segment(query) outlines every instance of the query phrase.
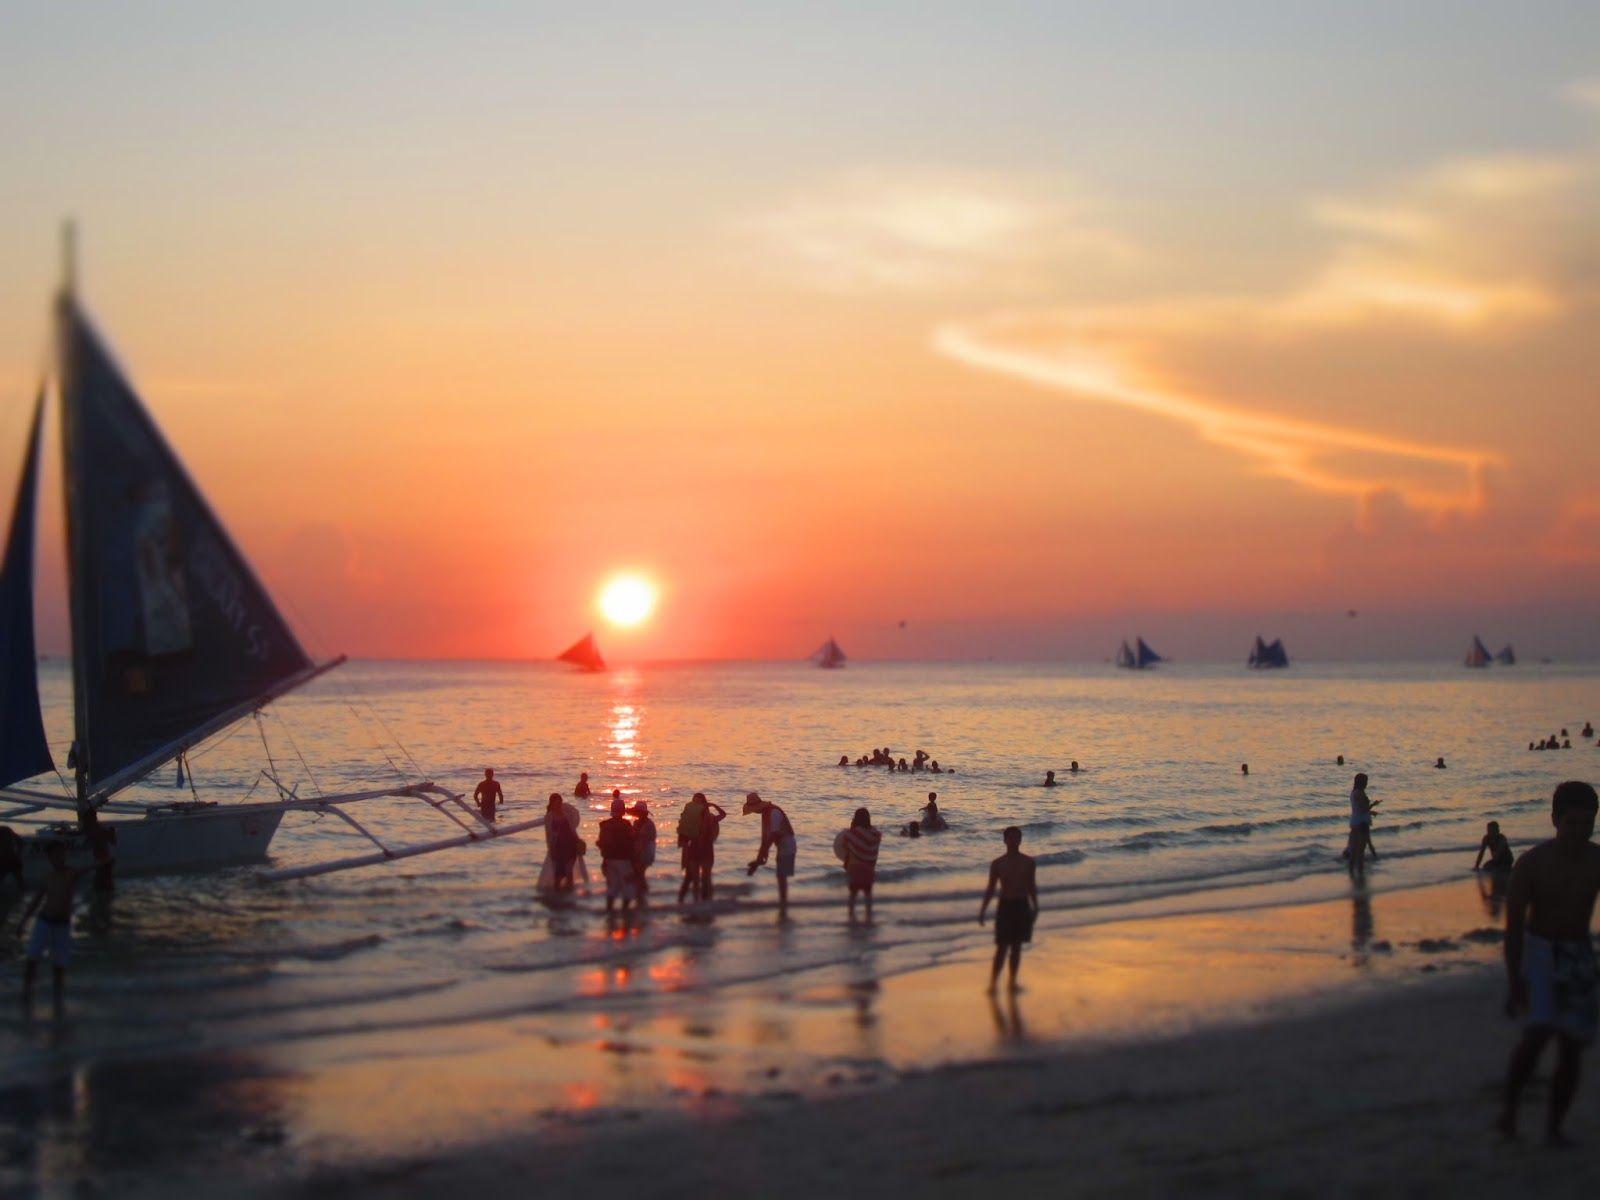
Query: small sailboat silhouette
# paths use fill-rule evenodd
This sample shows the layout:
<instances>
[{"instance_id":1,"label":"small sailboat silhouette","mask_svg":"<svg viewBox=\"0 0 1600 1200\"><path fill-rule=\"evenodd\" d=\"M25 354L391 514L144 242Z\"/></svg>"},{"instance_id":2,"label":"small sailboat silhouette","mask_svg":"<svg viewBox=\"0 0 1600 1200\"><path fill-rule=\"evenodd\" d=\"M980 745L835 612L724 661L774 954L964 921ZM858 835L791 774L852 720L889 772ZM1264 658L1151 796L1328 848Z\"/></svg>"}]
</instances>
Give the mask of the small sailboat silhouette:
<instances>
[{"instance_id":1,"label":"small sailboat silhouette","mask_svg":"<svg viewBox=\"0 0 1600 1200\"><path fill-rule=\"evenodd\" d=\"M844 652L835 639L831 636L821 647L811 655L811 659L821 668L830 669L840 668L845 665L847 658Z\"/></svg>"},{"instance_id":2,"label":"small sailboat silhouette","mask_svg":"<svg viewBox=\"0 0 1600 1200\"><path fill-rule=\"evenodd\" d=\"M1258 634L1247 661L1248 666L1258 669L1285 668L1290 664L1282 639L1276 639L1268 645Z\"/></svg>"},{"instance_id":3,"label":"small sailboat silhouette","mask_svg":"<svg viewBox=\"0 0 1600 1200\"><path fill-rule=\"evenodd\" d=\"M606 665L592 632L590 632L558 656L558 660L578 667L586 671L606 671Z\"/></svg>"},{"instance_id":4,"label":"small sailboat silhouette","mask_svg":"<svg viewBox=\"0 0 1600 1200\"><path fill-rule=\"evenodd\" d=\"M1464 661L1465 666L1471 668L1486 668L1491 665L1493 658L1479 637L1474 636L1472 645Z\"/></svg>"}]
</instances>

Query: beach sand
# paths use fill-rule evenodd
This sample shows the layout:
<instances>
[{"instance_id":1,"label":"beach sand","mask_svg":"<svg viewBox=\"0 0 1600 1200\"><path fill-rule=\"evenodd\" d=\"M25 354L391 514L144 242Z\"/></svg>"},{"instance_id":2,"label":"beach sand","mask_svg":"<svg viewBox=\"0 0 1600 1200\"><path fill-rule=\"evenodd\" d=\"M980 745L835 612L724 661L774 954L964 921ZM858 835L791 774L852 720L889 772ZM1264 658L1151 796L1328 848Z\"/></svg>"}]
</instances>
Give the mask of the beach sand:
<instances>
[{"instance_id":1,"label":"beach sand","mask_svg":"<svg viewBox=\"0 0 1600 1200\"><path fill-rule=\"evenodd\" d=\"M271 1131L168 1148L135 1171L97 1175L121 1194L230 1194L523 1195L558 1187L591 1196L907 1194L976 1195L1002 1187L1012 1194L1479 1194L1514 1187L1553 1196L1577 1192L1594 1162L1594 1150L1546 1151L1538 1145L1543 1085L1530 1089L1524 1144L1504 1147L1490 1131L1500 1077L1517 1028L1502 1016L1496 905L1470 881L1391 893L1354 890L1348 900L1123 920L1049 933L1029 955L1017 1004L984 996L985 962L970 956L902 974L877 971L868 930L859 962L821 982L683 996L683 1007L585 1016L585 1028L563 1028L559 1015L316 1043L253 1064L216 1067L233 1094L270 1095ZM1581 1091L1568 1127L1583 1142L1600 1121L1600 1083Z\"/></svg>"}]
</instances>

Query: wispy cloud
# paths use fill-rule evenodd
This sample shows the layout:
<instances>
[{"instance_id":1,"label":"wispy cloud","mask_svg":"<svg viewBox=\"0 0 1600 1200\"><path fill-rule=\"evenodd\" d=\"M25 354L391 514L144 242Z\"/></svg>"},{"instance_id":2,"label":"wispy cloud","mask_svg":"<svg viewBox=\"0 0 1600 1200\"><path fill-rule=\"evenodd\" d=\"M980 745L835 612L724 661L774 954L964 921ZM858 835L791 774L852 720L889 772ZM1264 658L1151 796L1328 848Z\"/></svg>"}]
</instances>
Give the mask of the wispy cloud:
<instances>
[{"instance_id":1,"label":"wispy cloud","mask_svg":"<svg viewBox=\"0 0 1600 1200\"><path fill-rule=\"evenodd\" d=\"M1600 78L1589 78L1570 82L1563 90L1563 95L1571 104L1600 113Z\"/></svg>"},{"instance_id":2,"label":"wispy cloud","mask_svg":"<svg viewBox=\"0 0 1600 1200\"><path fill-rule=\"evenodd\" d=\"M1485 503L1485 476L1503 460L1493 451L1264 412L1231 399L1225 386L1173 381L1172 356L1202 346L1215 357L1230 346L1282 344L1302 352L1319 339L1372 332L1385 338L1474 339L1501 337L1560 318L1594 298L1595 280L1583 277L1600 263L1600 237L1591 214L1600 209L1599 164L1578 152L1565 156L1487 156L1446 161L1368 195L1318 197L1308 205L1309 219L1329 240L1303 276L1277 292L1148 301L1119 307L1072 306L946 322L933 333L933 348L959 362L1093 401L1117 404L1188 425L1207 441L1236 451L1261 471L1316 491L1366 498L1381 493L1432 513L1476 513Z\"/></svg>"},{"instance_id":3,"label":"wispy cloud","mask_svg":"<svg viewBox=\"0 0 1600 1200\"><path fill-rule=\"evenodd\" d=\"M1060 177L1025 177L979 172L916 170L867 170L844 174L762 216L741 222L742 231L760 237L789 270L805 282L831 290L941 293L962 290L1033 290L1049 282L1064 265L1097 268L1127 263L1140 257L1133 244L1097 221L1094 204L1080 188Z\"/></svg>"}]
</instances>

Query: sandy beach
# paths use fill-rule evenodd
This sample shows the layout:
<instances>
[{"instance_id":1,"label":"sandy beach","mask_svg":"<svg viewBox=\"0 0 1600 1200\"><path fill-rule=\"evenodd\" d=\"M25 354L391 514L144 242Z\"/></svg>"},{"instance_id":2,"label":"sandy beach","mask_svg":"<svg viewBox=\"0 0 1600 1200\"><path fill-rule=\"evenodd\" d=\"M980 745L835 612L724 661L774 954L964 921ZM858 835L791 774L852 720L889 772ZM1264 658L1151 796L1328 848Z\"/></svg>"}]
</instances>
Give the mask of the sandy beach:
<instances>
[{"instance_id":1,"label":"sandy beach","mask_svg":"<svg viewBox=\"0 0 1600 1200\"><path fill-rule=\"evenodd\" d=\"M511 1020L298 1047L259 1058L193 1064L206 1086L186 1088L169 1062L147 1142L121 1160L109 1145L81 1175L127 1194L249 1194L509 1195L562 1187L594 1196L685 1196L724 1191L807 1197L832 1191L980 1195L1002 1185L1016 1194L1472 1194L1533 1185L1544 1195L1577 1192L1592 1150L1548 1152L1537 1145L1542 1087L1529 1098L1526 1142L1508 1148L1489 1133L1499 1078L1516 1029L1502 1016L1494 901L1470 881L1321 902L1122 920L1055 933L1035 947L1016 1003L983 995L983 960L966 954L929 969L877 974L868 954L859 968L810 987L683 993L680 1007L630 1014L625 1004L573 1027ZM1582 1143L1600 1115L1600 1099L1582 1091L1568 1125ZM171 1096L186 1094L192 1109L173 1110Z\"/></svg>"}]
</instances>

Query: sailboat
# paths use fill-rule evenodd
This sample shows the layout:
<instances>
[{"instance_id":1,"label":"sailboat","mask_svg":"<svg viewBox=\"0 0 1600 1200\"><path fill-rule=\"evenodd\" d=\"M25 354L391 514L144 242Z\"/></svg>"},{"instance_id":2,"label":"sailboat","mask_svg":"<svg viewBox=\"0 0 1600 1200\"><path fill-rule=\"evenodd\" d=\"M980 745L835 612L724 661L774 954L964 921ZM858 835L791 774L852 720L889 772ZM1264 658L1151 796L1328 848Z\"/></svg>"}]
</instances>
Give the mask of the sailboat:
<instances>
[{"instance_id":1,"label":"sailboat","mask_svg":"<svg viewBox=\"0 0 1600 1200\"><path fill-rule=\"evenodd\" d=\"M1250 653L1246 664L1252 668L1261 669L1285 668L1290 664L1282 639L1276 639L1268 645L1258 634Z\"/></svg>"},{"instance_id":2,"label":"sailboat","mask_svg":"<svg viewBox=\"0 0 1600 1200\"><path fill-rule=\"evenodd\" d=\"M810 656L817 666L827 669L834 669L843 667L847 661L845 653L834 638L830 638Z\"/></svg>"},{"instance_id":3,"label":"sailboat","mask_svg":"<svg viewBox=\"0 0 1600 1200\"><path fill-rule=\"evenodd\" d=\"M607 667L593 634L589 632L558 656L558 660L592 672L605 671Z\"/></svg>"},{"instance_id":4,"label":"sailboat","mask_svg":"<svg viewBox=\"0 0 1600 1200\"><path fill-rule=\"evenodd\" d=\"M76 299L71 231L67 230L65 281L56 305L56 385L62 437L72 649L73 741L66 765L73 773L70 794L49 790L59 777L45 736L40 706L33 620L36 499L45 387L38 394L15 496L0 579L0 819L34 828L23 841L25 875L35 880L45 871L45 846L62 842L73 864L91 861L91 839L113 838L118 873L167 873L263 860L284 816L294 810L336 815L378 847L375 854L281 872L284 876L342 869L497 837L542 823L492 826L458 795L425 779L355 793L302 798L270 768L261 774L279 793L276 801L223 804L198 798L175 804L118 798L154 772L176 761L180 781L191 751L346 661L312 661L147 412ZM389 847L344 810L346 805L382 797L420 798L458 825L464 834L424 846ZM38 786L20 786L37 776L52 777Z\"/></svg>"},{"instance_id":5,"label":"sailboat","mask_svg":"<svg viewBox=\"0 0 1600 1200\"><path fill-rule=\"evenodd\" d=\"M1465 666L1471 668L1488 668L1494 659L1480 638L1475 635L1470 649L1464 661Z\"/></svg>"},{"instance_id":6,"label":"sailboat","mask_svg":"<svg viewBox=\"0 0 1600 1200\"><path fill-rule=\"evenodd\" d=\"M1515 665L1517 660L1513 648L1511 644L1506 644L1495 656L1496 661L1502 665Z\"/></svg>"},{"instance_id":7,"label":"sailboat","mask_svg":"<svg viewBox=\"0 0 1600 1200\"><path fill-rule=\"evenodd\" d=\"M1121 644L1116 657L1116 666L1127 669L1143 669L1166 660L1152 649L1141 637L1136 637L1136 647L1131 647L1125 639Z\"/></svg>"}]
</instances>

